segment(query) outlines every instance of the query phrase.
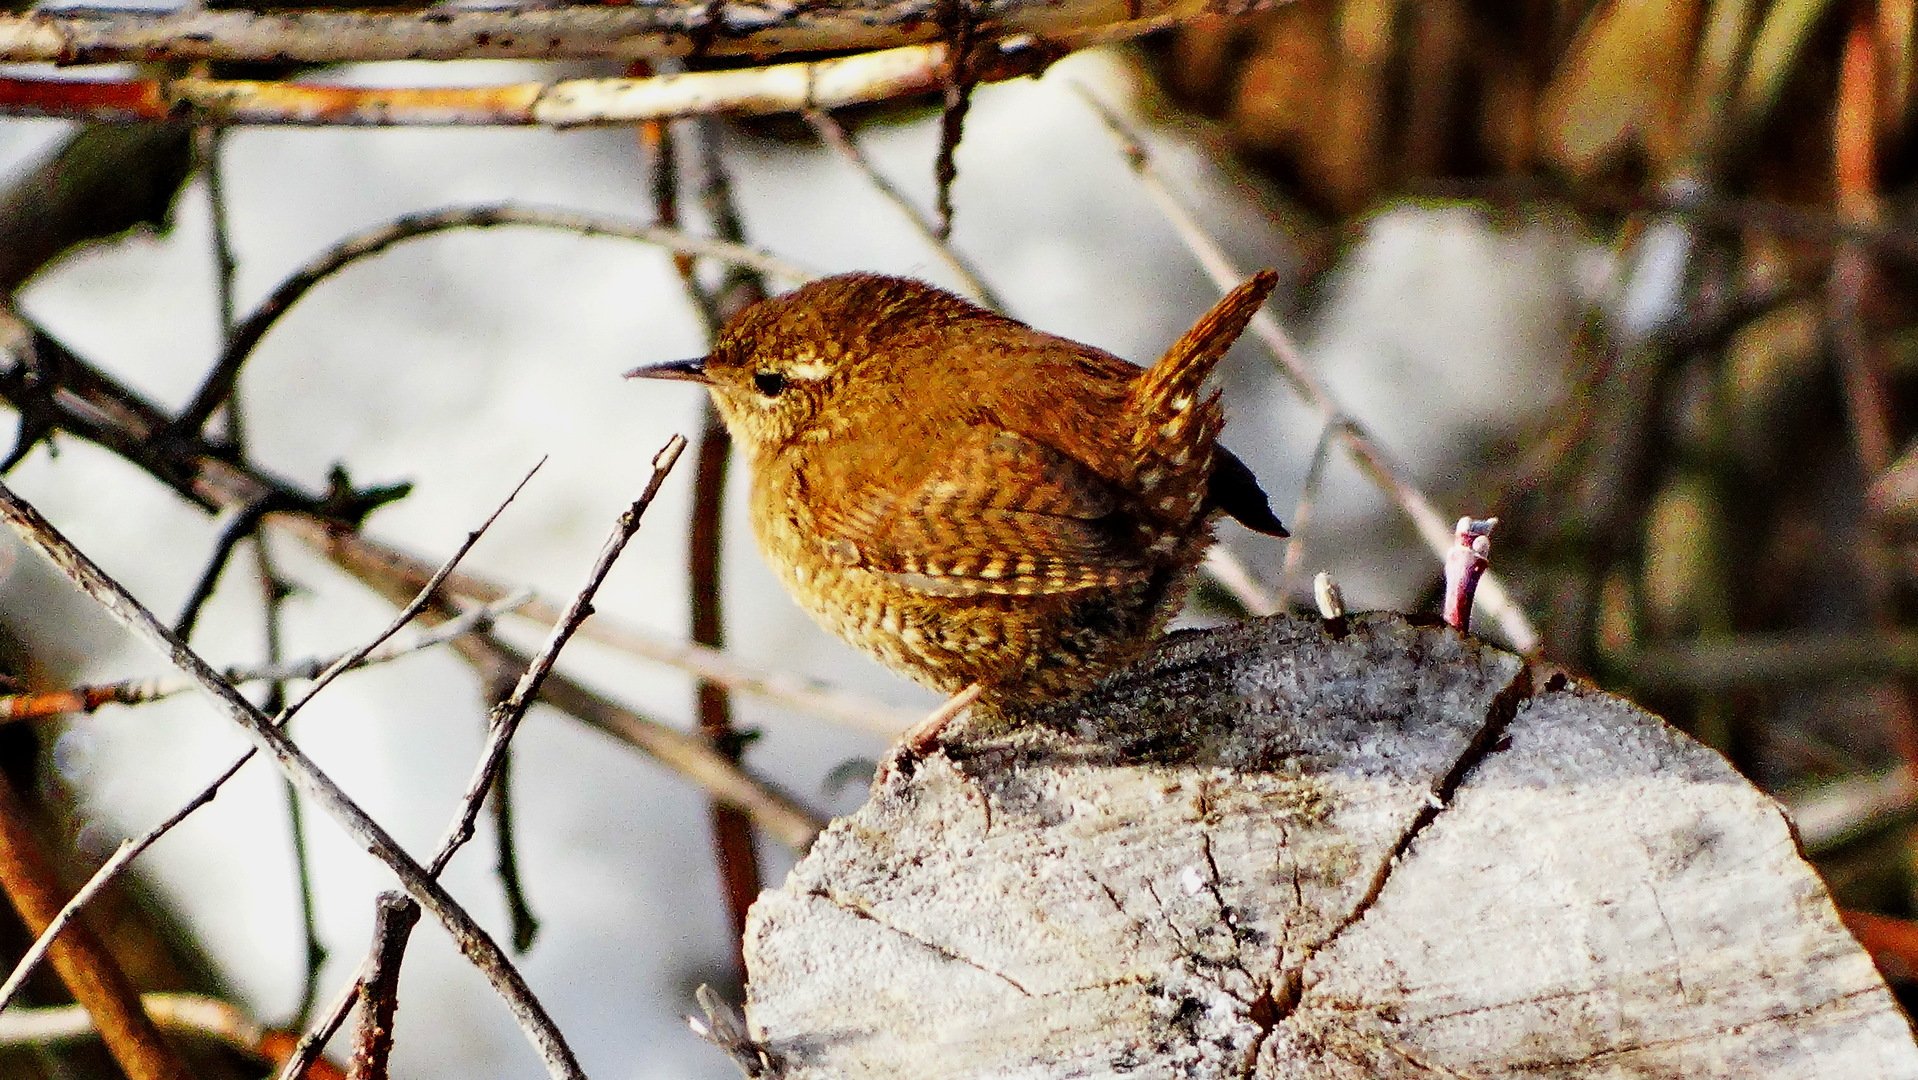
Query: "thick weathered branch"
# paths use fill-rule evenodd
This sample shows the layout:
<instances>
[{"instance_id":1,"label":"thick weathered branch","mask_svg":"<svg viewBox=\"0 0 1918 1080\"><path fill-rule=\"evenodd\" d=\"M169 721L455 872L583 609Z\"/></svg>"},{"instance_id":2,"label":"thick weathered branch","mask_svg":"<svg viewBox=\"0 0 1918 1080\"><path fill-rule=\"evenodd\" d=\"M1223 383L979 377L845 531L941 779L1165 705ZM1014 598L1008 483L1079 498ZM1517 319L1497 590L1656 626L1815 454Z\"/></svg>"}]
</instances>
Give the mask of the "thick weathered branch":
<instances>
[{"instance_id":1,"label":"thick weathered branch","mask_svg":"<svg viewBox=\"0 0 1918 1080\"><path fill-rule=\"evenodd\" d=\"M944 0L879 0L862 3L795 4L778 0L733 0L714 4L645 0L634 4L390 12L355 10L257 11L75 8L0 16L0 60L78 64L142 61L238 61L328 63L349 61L491 59L596 59L626 61L672 57L772 56L820 51L877 49L939 40ZM982 38L1068 33L1121 23L1170 20L1245 9L1252 5L1221 0L990 0L972 6L974 24Z\"/></svg>"},{"instance_id":2,"label":"thick weathered branch","mask_svg":"<svg viewBox=\"0 0 1918 1080\"><path fill-rule=\"evenodd\" d=\"M62 980L89 1017L119 1067L133 1080L190 1080L190 1073L176 1051L163 1039L112 953L89 927L71 924L50 944L49 957ZM62 905L58 882L9 780L0 775L0 901L9 901L31 934L39 934L53 922Z\"/></svg>"},{"instance_id":3,"label":"thick weathered branch","mask_svg":"<svg viewBox=\"0 0 1918 1080\"><path fill-rule=\"evenodd\" d=\"M192 121L225 125L339 126L540 126L558 128L630 124L647 120L715 114L768 115L883 101L937 90L946 60L946 46L932 43L832 59L781 64L761 68L628 78L586 78L471 87L384 87L215 78L196 75L116 80L17 77L0 79L0 115L55 117L109 123ZM989 70L1000 79L1036 73L1058 55L1055 51L1021 47L1007 54Z\"/></svg>"}]
</instances>

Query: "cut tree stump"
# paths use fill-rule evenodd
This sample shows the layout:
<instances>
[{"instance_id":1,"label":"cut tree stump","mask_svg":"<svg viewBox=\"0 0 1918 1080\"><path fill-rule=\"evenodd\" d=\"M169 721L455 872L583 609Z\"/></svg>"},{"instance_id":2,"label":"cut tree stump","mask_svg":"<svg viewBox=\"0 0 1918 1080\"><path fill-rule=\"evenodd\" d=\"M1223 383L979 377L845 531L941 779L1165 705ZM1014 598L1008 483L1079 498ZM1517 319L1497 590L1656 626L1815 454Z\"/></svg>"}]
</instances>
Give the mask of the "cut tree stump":
<instances>
[{"instance_id":1,"label":"cut tree stump","mask_svg":"<svg viewBox=\"0 0 1918 1080\"><path fill-rule=\"evenodd\" d=\"M1013 732L954 732L944 751L884 779L864 808L830 826L780 889L763 894L749 916L747 1021L775 1076L802 1078L1101 1077L1918 1077L1918 1053L1907 1021L1800 853L1785 813L1714 754L1627 702L1557 676L1542 679L1518 658L1443 627L1419 627L1392 615L1327 623L1281 617L1170 637L1150 661L1091 695Z\"/></svg>"}]
</instances>

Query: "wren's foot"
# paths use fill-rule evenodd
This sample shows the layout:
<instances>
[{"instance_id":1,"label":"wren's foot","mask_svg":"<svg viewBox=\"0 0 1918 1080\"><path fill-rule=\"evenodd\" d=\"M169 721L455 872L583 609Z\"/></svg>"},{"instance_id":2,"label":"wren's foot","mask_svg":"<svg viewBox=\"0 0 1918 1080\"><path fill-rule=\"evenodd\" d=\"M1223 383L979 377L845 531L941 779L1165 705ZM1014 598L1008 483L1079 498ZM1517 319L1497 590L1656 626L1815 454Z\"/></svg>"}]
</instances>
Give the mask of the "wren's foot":
<instances>
[{"instance_id":1,"label":"wren's foot","mask_svg":"<svg viewBox=\"0 0 1918 1080\"><path fill-rule=\"evenodd\" d=\"M955 694L904 734L887 760L881 767L880 775L882 779L925 758L938 747L946 727L979 698L983 689L980 683L974 682Z\"/></svg>"}]
</instances>

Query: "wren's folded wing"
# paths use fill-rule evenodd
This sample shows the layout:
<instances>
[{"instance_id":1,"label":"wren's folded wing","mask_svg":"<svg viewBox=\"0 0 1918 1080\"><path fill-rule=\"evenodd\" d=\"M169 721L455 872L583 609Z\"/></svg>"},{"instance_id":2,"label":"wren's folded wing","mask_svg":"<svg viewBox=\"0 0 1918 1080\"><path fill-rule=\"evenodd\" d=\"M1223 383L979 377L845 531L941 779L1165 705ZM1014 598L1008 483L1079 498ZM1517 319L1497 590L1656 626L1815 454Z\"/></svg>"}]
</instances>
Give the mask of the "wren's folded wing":
<instances>
[{"instance_id":1,"label":"wren's folded wing","mask_svg":"<svg viewBox=\"0 0 1918 1080\"><path fill-rule=\"evenodd\" d=\"M1138 525L1117 489L1074 458L1013 432L977 429L915 482L854 484L842 499L819 509L816 523L829 553L842 562L888 576L901 585L935 595L1032 595L1068 592L1145 580L1152 570L1135 535Z\"/></svg>"}]
</instances>

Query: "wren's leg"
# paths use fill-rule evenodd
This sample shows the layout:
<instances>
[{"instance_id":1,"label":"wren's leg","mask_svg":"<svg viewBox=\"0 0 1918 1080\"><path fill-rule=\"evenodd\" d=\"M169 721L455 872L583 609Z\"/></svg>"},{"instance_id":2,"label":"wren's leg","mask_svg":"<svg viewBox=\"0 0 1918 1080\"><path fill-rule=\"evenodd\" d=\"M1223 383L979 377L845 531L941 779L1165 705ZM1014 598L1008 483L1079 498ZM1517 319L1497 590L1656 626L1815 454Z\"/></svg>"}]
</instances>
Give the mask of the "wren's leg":
<instances>
[{"instance_id":1,"label":"wren's leg","mask_svg":"<svg viewBox=\"0 0 1918 1080\"><path fill-rule=\"evenodd\" d=\"M981 683L973 682L943 703L924 719L905 732L888 760L882 768L882 772L894 772L903 765L922 759L938 746L942 735L947 726L978 699L983 689Z\"/></svg>"}]
</instances>

